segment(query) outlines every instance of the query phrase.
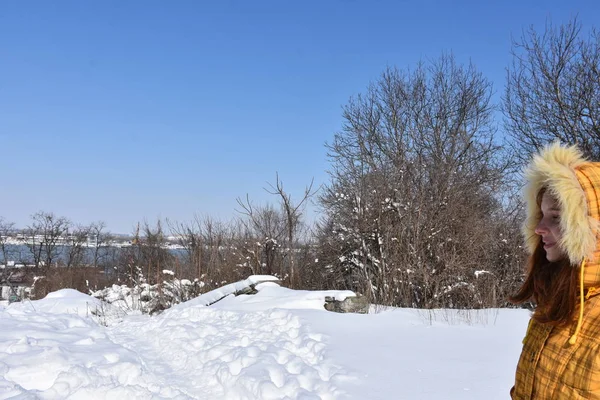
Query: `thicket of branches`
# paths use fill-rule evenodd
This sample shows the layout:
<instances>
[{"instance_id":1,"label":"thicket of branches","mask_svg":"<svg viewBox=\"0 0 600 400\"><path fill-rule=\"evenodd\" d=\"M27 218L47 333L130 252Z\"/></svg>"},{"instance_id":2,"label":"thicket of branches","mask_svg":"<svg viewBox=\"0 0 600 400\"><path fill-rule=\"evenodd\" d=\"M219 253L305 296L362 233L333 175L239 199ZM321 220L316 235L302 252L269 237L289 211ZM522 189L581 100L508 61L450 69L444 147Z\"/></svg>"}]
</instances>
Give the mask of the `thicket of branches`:
<instances>
[{"instance_id":1,"label":"thicket of branches","mask_svg":"<svg viewBox=\"0 0 600 400\"><path fill-rule=\"evenodd\" d=\"M48 276L85 274L76 268L100 270L104 278L93 280L95 285L115 282L161 284L167 269L179 278L202 281L205 290L255 274L275 274L289 287L311 289L351 289L368 296L376 303L416 308L507 306L506 299L521 283L524 271L524 255L520 233L521 207L518 198L519 167L540 147L553 140L579 145L589 157L600 159L600 35L593 29L587 33L576 19L559 27L549 23L542 32L530 28L513 44L513 62L508 68L502 104L493 104L493 84L472 64L461 64L451 55L444 54L434 61L421 63L413 70L389 67L362 93L355 96L343 107L343 124L327 146L330 165L330 181L317 191L311 183L294 200L279 177L265 189L273 195L271 203L256 205L248 196L238 198L237 218L227 222L197 216L190 222L158 221L154 224L142 223L134 233L131 245L120 250L108 245L111 237L102 223L76 227L65 218L42 212L32 216L32 222L21 234L32 239L25 244L38 274ZM14 258L5 242L15 231L14 224L0 218L0 263ZM323 218L312 228L307 222L305 212L308 202L316 200ZM54 290L61 285L83 285L79 279L61 277L44 290ZM496 118L498 109L503 111L504 123Z\"/></svg>"},{"instance_id":2,"label":"thicket of branches","mask_svg":"<svg viewBox=\"0 0 600 400\"><path fill-rule=\"evenodd\" d=\"M593 26L588 32L575 18L566 24L557 26L549 22L543 31L537 31L532 27L513 43L512 53L513 61L508 70L503 104L506 118L506 129L513 139L512 144L516 150L515 155L522 160L549 141L558 140L568 143L577 143L586 154L596 160L600 158L600 33Z\"/></svg>"}]
</instances>

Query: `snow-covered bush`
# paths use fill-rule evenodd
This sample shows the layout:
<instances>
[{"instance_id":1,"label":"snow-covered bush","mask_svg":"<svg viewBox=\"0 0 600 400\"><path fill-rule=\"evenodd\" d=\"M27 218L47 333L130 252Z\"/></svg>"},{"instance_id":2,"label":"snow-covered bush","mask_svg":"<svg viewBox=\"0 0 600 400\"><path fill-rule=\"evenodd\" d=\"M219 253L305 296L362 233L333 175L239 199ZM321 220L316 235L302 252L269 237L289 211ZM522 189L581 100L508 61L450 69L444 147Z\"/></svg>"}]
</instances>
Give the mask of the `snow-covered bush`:
<instances>
[{"instance_id":1,"label":"snow-covered bush","mask_svg":"<svg viewBox=\"0 0 600 400\"><path fill-rule=\"evenodd\" d=\"M99 290L91 290L90 293L93 297L100 299L114 306L127 313L137 311L150 314L161 311L174 305L194 298L201 294L205 286L204 282L197 279L193 281L182 279L172 278L157 284L151 285L147 283L143 282L130 286L126 285L115 285Z\"/></svg>"}]
</instances>

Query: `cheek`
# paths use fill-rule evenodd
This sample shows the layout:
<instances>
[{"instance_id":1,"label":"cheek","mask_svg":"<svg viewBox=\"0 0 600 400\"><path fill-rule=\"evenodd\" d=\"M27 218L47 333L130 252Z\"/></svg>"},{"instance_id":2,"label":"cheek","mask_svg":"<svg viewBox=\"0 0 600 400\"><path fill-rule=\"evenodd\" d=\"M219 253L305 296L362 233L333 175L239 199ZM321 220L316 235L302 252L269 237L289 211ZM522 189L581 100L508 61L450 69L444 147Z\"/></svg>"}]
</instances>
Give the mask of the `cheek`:
<instances>
[{"instance_id":1,"label":"cheek","mask_svg":"<svg viewBox=\"0 0 600 400\"><path fill-rule=\"evenodd\" d=\"M555 240L559 240L562 236L561 231L559 227L555 227L555 228L551 230L552 235L553 235Z\"/></svg>"}]
</instances>

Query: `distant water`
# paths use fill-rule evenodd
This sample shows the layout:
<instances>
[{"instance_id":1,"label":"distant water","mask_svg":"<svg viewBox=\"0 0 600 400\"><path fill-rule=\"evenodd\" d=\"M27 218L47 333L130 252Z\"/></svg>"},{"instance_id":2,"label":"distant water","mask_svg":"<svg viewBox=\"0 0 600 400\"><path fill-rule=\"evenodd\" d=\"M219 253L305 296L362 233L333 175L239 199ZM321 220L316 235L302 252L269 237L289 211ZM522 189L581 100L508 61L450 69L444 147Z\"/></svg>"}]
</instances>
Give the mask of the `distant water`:
<instances>
[{"instance_id":1,"label":"distant water","mask_svg":"<svg viewBox=\"0 0 600 400\"><path fill-rule=\"evenodd\" d=\"M7 248L7 256L6 254L7 261L13 261L17 263L27 264L31 264L34 262L34 258L30 248L26 245L8 245ZM56 260L62 262L67 262L70 246L56 246L57 253ZM94 255L95 248L85 247L83 250L83 259L85 263L92 263ZM115 250L115 248L101 248L99 254L105 258L110 252ZM3 262L3 255L0 253L0 262ZM41 258L44 258L43 254Z\"/></svg>"},{"instance_id":2,"label":"distant water","mask_svg":"<svg viewBox=\"0 0 600 400\"><path fill-rule=\"evenodd\" d=\"M22 264L34 264L34 258L30 248L26 245L7 245L7 261L11 261ZM104 261L117 259L120 254L124 249L120 247L112 246L107 247L103 247L99 249L99 258ZM57 251L56 262L67 263L70 247L70 246L57 246ZM95 248L93 247L84 247L82 251L83 253L83 262L88 265L93 264ZM184 254L184 250L180 249L172 249L171 252L179 257ZM0 252L0 264L4 262L4 257Z\"/></svg>"}]
</instances>

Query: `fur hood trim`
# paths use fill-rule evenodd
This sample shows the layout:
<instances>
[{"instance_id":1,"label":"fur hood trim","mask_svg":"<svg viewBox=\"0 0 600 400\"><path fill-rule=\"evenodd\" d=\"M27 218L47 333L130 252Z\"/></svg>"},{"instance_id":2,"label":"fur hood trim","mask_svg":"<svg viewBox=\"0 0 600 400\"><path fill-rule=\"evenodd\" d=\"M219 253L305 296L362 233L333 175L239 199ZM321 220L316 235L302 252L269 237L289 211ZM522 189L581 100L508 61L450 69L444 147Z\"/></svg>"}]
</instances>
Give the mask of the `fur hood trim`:
<instances>
[{"instance_id":1,"label":"fur hood trim","mask_svg":"<svg viewBox=\"0 0 600 400\"><path fill-rule=\"evenodd\" d=\"M535 234L535 228L542 217L540 208L537 203L537 195L544 186L557 199L561 212L560 228L563 233L562 238L558 244L565 252L573 265L579 265L585 259L593 259L597 244L596 234L598 225L598 221L591 216L586 185L579 182L586 177L577 170L587 163L578 149L574 146L568 147L555 143L546 147L538 154L534 158L524 172L527 183L525 187L524 195L526 202L526 219L522 229L529 253L533 253L542 238Z\"/></svg>"}]
</instances>

